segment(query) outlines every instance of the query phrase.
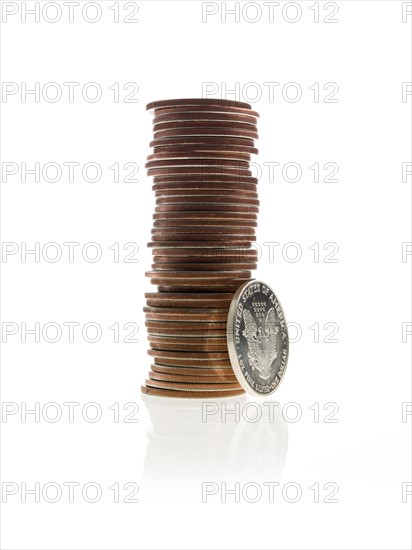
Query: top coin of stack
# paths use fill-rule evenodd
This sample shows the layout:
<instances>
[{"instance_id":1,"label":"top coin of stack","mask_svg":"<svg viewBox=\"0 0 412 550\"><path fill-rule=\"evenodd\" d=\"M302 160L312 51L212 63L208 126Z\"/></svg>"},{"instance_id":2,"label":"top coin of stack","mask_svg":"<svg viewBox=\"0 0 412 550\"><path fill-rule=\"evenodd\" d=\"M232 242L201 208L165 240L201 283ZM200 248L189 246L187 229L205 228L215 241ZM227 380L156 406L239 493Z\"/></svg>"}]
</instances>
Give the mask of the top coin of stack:
<instances>
[{"instance_id":1,"label":"top coin of stack","mask_svg":"<svg viewBox=\"0 0 412 550\"><path fill-rule=\"evenodd\" d=\"M146 325L153 364L142 392L169 397L223 397L244 393L231 368L226 339L226 325L231 298L240 285L251 278L251 271L256 268L257 252L253 246L259 206L256 177L252 177L249 163L252 155L257 153L253 142L257 137L257 114L249 104L234 101L207 99L183 99L152 102L146 108L153 111L153 153L147 159L146 168L153 181L156 202L150 246L154 261L147 275L158 288L158 292L146 294Z\"/></svg>"}]
</instances>

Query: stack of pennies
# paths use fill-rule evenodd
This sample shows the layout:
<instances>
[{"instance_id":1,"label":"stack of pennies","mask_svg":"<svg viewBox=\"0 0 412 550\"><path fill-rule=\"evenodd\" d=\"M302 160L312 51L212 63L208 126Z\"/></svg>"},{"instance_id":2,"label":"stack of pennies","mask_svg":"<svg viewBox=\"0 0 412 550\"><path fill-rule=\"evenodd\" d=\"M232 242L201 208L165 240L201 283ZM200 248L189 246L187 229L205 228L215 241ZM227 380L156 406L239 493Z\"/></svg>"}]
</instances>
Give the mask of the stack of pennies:
<instances>
[{"instance_id":1,"label":"stack of pennies","mask_svg":"<svg viewBox=\"0 0 412 550\"><path fill-rule=\"evenodd\" d=\"M168 397L199 398L236 396L244 393L232 369L227 346L226 329L229 307L234 294L241 284L250 280L257 263L257 251L253 245L259 207L257 181L250 169L251 155L258 153L253 141L257 138L257 114L248 103L210 99L183 99L151 102L146 108L153 111L153 154L149 155L146 165L148 175L152 177L156 202L150 246L153 258L151 269L146 274L157 288L157 292L146 294L145 320L150 348L148 352L153 362L149 376L142 388L143 393Z\"/></svg>"}]
</instances>

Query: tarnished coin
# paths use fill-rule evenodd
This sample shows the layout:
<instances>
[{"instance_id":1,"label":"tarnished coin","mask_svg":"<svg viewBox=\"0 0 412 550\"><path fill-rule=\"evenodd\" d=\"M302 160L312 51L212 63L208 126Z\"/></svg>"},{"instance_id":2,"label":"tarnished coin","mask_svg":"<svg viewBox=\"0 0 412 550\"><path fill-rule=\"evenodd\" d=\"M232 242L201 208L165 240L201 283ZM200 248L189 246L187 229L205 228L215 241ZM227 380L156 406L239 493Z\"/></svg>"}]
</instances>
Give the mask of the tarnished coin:
<instances>
[{"instance_id":1,"label":"tarnished coin","mask_svg":"<svg viewBox=\"0 0 412 550\"><path fill-rule=\"evenodd\" d=\"M244 392L243 388L234 390L216 391L186 391L163 389L151 387L141 386L141 390L143 394L156 396L161 397L169 398L200 399L217 398L226 397L232 397L242 395Z\"/></svg>"},{"instance_id":2,"label":"tarnished coin","mask_svg":"<svg viewBox=\"0 0 412 550\"><path fill-rule=\"evenodd\" d=\"M265 396L274 392L282 379L287 365L289 348L289 342L286 321L283 310L273 290L266 284L260 281L253 280L240 286L233 297L228 316L227 331L228 347L231 364L240 384L249 394Z\"/></svg>"},{"instance_id":3,"label":"tarnished coin","mask_svg":"<svg viewBox=\"0 0 412 550\"><path fill-rule=\"evenodd\" d=\"M257 125L257 117L250 114L218 111L216 112L197 110L193 109L189 111L178 111L166 113L159 112L152 118L153 125L163 122L174 122L189 121L197 123L198 121L229 122L243 122Z\"/></svg>"}]
</instances>

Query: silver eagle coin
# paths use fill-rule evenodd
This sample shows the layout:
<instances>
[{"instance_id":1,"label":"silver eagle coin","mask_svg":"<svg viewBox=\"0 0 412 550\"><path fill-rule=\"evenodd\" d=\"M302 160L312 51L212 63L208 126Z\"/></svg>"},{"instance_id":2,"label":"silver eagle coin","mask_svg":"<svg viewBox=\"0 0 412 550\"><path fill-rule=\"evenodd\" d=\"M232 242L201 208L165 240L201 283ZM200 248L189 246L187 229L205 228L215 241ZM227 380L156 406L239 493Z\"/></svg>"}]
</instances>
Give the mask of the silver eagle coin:
<instances>
[{"instance_id":1,"label":"silver eagle coin","mask_svg":"<svg viewBox=\"0 0 412 550\"><path fill-rule=\"evenodd\" d=\"M230 360L237 379L245 391L253 395L266 396L274 392L283 378L287 366L289 350L289 341L286 321L284 313L280 303L274 292L267 284L257 280L251 280L241 285L235 293L229 310L227 326L227 341Z\"/></svg>"}]
</instances>

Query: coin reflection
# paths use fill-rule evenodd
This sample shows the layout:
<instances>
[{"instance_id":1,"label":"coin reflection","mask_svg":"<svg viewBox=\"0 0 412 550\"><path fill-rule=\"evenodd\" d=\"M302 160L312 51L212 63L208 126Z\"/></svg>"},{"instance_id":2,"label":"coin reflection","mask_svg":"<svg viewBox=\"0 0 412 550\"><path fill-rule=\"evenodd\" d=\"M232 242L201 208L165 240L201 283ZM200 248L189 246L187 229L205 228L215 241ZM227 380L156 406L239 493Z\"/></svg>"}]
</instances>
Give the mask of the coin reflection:
<instances>
[{"instance_id":1,"label":"coin reflection","mask_svg":"<svg viewBox=\"0 0 412 550\"><path fill-rule=\"evenodd\" d=\"M198 492L200 482L213 480L256 481L263 480L280 481L285 464L288 446L288 426L282 415L281 406L273 401L252 401L246 396L209 400L186 400L161 398L142 396L150 417L151 425L148 429L142 488L148 496L156 497L161 493L163 498L169 493L175 496L177 491L182 494L194 491Z\"/></svg>"}]
</instances>

